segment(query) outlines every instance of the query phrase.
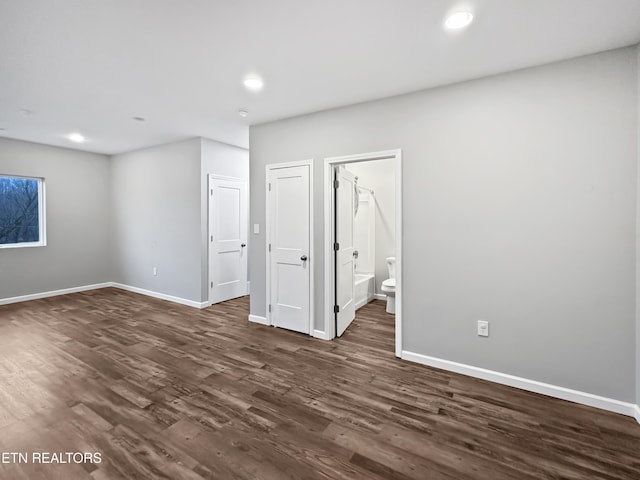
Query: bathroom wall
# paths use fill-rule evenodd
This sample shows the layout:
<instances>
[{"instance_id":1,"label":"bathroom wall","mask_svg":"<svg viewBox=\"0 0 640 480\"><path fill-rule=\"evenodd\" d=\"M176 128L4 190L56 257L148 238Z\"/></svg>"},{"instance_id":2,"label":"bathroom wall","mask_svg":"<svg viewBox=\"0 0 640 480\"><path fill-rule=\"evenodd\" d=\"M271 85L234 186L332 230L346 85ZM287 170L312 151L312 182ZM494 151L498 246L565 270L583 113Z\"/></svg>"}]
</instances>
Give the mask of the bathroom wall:
<instances>
[{"instance_id":1,"label":"bathroom wall","mask_svg":"<svg viewBox=\"0 0 640 480\"><path fill-rule=\"evenodd\" d=\"M323 265L323 158L401 148L403 157L403 350L470 365L628 402L635 400L635 258L638 84L635 46L463 83L251 127L251 223L265 224L265 165L314 158L314 232L316 265ZM265 235L253 235L251 298L251 314L265 316ZM323 271L315 269L315 329L325 330ZM476 335L478 319L490 320L491 335L485 339Z\"/></svg>"},{"instance_id":2,"label":"bathroom wall","mask_svg":"<svg viewBox=\"0 0 640 480\"><path fill-rule=\"evenodd\" d=\"M361 162L349 164L346 168L359 177L358 184L374 190L375 206L375 260L376 294L382 294L381 287L382 282L388 278L388 272L386 258L390 256L395 256L395 160L379 160L377 161Z\"/></svg>"},{"instance_id":3,"label":"bathroom wall","mask_svg":"<svg viewBox=\"0 0 640 480\"><path fill-rule=\"evenodd\" d=\"M357 205L357 209L354 220L354 247L358 253L358 257L355 261L355 269L357 273L375 274L375 199L368 190L358 187ZM372 283L372 293L375 288Z\"/></svg>"}]
</instances>

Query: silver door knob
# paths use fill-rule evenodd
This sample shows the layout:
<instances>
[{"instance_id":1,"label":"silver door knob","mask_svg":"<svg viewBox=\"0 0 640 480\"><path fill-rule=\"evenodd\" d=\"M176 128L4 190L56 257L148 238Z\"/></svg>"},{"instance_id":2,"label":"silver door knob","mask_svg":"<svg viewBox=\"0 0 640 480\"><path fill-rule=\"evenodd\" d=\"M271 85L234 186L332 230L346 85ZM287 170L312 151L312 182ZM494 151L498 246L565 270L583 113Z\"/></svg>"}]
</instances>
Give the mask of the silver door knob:
<instances>
[{"instance_id":1,"label":"silver door knob","mask_svg":"<svg viewBox=\"0 0 640 480\"><path fill-rule=\"evenodd\" d=\"M353 256L356 260L358 258L359 254L360 253L356 250L354 250L353 252Z\"/></svg>"},{"instance_id":2,"label":"silver door knob","mask_svg":"<svg viewBox=\"0 0 640 480\"><path fill-rule=\"evenodd\" d=\"M241 247L245 248L243 247L246 247L246 244L244 243L242 243L241 246Z\"/></svg>"},{"instance_id":3,"label":"silver door knob","mask_svg":"<svg viewBox=\"0 0 640 480\"><path fill-rule=\"evenodd\" d=\"M308 258L307 255L302 255L300 258L302 262L307 261Z\"/></svg>"}]
</instances>

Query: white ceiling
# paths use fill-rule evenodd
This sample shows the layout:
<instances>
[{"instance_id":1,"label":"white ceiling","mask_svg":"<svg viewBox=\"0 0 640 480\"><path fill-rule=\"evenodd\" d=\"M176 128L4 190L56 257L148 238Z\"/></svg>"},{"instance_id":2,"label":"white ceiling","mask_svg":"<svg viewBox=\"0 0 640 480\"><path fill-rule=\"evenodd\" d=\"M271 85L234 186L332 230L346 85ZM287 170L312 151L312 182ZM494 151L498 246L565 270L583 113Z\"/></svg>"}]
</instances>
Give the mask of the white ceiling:
<instances>
[{"instance_id":1,"label":"white ceiling","mask_svg":"<svg viewBox=\"0 0 640 480\"><path fill-rule=\"evenodd\" d=\"M640 39L640 0L469 0L465 3L475 12L475 22L463 33L451 34L441 28L446 12L466 2L437 0L0 0L0 129L2 136L111 154L200 135L240 146L248 146L248 125L427 88L638 43ZM265 79L265 90L257 94L246 91L241 83L245 74L257 73ZM81 131L90 141L79 146L64 137L73 131ZM251 112L244 120L236 114L240 108ZM135 122L133 116L145 117L147 122ZM32 115L19 113L26 108Z\"/></svg>"}]
</instances>

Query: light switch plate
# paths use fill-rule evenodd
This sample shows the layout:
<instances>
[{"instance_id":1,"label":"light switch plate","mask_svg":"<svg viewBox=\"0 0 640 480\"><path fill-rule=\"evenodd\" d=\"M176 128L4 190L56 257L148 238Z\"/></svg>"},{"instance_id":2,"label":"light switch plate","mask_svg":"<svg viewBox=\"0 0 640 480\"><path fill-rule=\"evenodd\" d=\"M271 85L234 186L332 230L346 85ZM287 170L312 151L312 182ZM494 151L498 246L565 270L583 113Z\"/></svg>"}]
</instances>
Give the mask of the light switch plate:
<instances>
[{"instance_id":1,"label":"light switch plate","mask_svg":"<svg viewBox=\"0 0 640 480\"><path fill-rule=\"evenodd\" d=\"M477 334L480 336L488 337L489 335L489 322L487 321L482 320L478 320L478 329Z\"/></svg>"}]
</instances>

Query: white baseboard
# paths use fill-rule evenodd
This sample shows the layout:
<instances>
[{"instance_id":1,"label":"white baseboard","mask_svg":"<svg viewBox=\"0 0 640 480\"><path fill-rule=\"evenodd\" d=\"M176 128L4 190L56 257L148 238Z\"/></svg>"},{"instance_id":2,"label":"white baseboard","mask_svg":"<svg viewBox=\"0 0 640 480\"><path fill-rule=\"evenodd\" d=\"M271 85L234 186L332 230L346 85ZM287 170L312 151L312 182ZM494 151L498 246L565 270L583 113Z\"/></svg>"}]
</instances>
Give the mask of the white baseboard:
<instances>
[{"instance_id":1,"label":"white baseboard","mask_svg":"<svg viewBox=\"0 0 640 480\"><path fill-rule=\"evenodd\" d=\"M312 336L315 338L316 338L324 340L331 340L326 332L321 330L314 329L312 332Z\"/></svg>"},{"instance_id":2,"label":"white baseboard","mask_svg":"<svg viewBox=\"0 0 640 480\"><path fill-rule=\"evenodd\" d=\"M640 413L637 405L584 392L574 390L537 381L450 361L402 350L401 358L406 360L474 377L479 378L529 391L546 395L630 416L635 416L637 420Z\"/></svg>"},{"instance_id":3,"label":"white baseboard","mask_svg":"<svg viewBox=\"0 0 640 480\"><path fill-rule=\"evenodd\" d=\"M124 290L160 299L200 309L208 307L211 302L198 302L170 295L130 286L114 282L110 284L110 286Z\"/></svg>"},{"instance_id":4,"label":"white baseboard","mask_svg":"<svg viewBox=\"0 0 640 480\"><path fill-rule=\"evenodd\" d=\"M38 293L19 296L0 299L0 305L4 305L51 297L87 291L109 287L112 285L109 281L105 283L95 284L52 291Z\"/></svg>"},{"instance_id":5,"label":"white baseboard","mask_svg":"<svg viewBox=\"0 0 640 480\"><path fill-rule=\"evenodd\" d=\"M385 294L383 294L375 293L374 296L375 299L379 300L386 301L387 298Z\"/></svg>"},{"instance_id":6,"label":"white baseboard","mask_svg":"<svg viewBox=\"0 0 640 480\"><path fill-rule=\"evenodd\" d=\"M634 416L637 422L640 423L640 405L635 405L634 414Z\"/></svg>"},{"instance_id":7,"label":"white baseboard","mask_svg":"<svg viewBox=\"0 0 640 480\"><path fill-rule=\"evenodd\" d=\"M248 318L249 321L251 322L269 326L270 325L266 317L250 314Z\"/></svg>"}]
</instances>

